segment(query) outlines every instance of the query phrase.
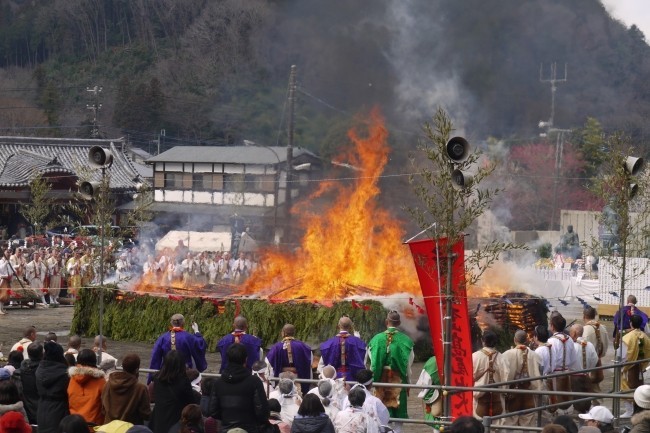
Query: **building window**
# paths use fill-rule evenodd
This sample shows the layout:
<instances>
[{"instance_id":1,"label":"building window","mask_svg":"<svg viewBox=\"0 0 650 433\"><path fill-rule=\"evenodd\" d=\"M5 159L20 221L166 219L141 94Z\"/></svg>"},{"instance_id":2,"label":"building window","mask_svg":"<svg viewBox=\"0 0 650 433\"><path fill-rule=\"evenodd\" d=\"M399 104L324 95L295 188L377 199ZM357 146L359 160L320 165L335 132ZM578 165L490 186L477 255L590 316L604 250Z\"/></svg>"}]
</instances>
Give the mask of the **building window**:
<instances>
[{"instance_id":1,"label":"building window","mask_svg":"<svg viewBox=\"0 0 650 433\"><path fill-rule=\"evenodd\" d=\"M154 175L154 187L157 188L164 188L165 184L165 177L163 172L155 172Z\"/></svg>"},{"instance_id":2,"label":"building window","mask_svg":"<svg viewBox=\"0 0 650 433\"><path fill-rule=\"evenodd\" d=\"M244 179L245 179L243 174L224 174L223 179L223 191L227 192L231 192L240 193L245 191L245 184Z\"/></svg>"},{"instance_id":3,"label":"building window","mask_svg":"<svg viewBox=\"0 0 650 433\"><path fill-rule=\"evenodd\" d=\"M223 191L224 189L224 175L220 174L214 174L212 178L213 182L212 186L215 191Z\"/></svg>"},{"instance_id":4,"label":"building window","mask_svg":"<svg viewBox=\"0 0 650 433\"><path fill-rule=\"evenodd\" d=\"M194 189L193 180L193 175L190 173L183 173L183 178L182 185L183 189L190 190Z\"/></svg>"},{"instance_id":5,"label":"building window","mask_svg":"<svg viewBox=\"0 0 650 433\"><path fill-rule=\"evenodd\" d=\"M211 174L195 173L193 176L193 189L196 191L211 191L214 189L213 182L213 175Z\"/></svg>"},{"instance_id":6,"label":"building window","mask_svg":"<svg viewBox=\"0 0 650 433\"><path fill-rule=\"evenodd\" d=\"M183 181L183 173L165 172L164 177L164 187L167 189L182 189Z\"/></svg>"},{"instance_id":7,"label":"building window","mask_svg":"<svg viewBox=\"0 0 650 433\"><path fill-rule=\"evenodd\" d=\"M244 187L246 192L262 193L273 193L275 190L275 179L274 175L257 175L247 174L245 177L245 183Z\"/></svg>"}]
</instances>

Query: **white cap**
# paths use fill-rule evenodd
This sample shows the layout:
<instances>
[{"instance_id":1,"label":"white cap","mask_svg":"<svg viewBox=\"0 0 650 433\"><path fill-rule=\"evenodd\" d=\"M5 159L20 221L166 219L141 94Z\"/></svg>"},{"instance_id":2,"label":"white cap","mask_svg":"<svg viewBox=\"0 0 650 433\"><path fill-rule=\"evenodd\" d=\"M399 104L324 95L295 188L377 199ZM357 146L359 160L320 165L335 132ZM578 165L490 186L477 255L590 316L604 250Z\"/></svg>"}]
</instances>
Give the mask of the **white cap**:
<instances>
[{"instance_id":1,"label":"white cap","mask_svg":"<svg viewBox=\"0 0 650 433\"><path fill-rule=\"evenodd\" d=\"M612 413L606 407L602 406L593 406L587 414L581 414L577 415L582 419L587 420L593 420L604 423L608 424L612 423L614 417Z\"/></svg>"}]
</instances>

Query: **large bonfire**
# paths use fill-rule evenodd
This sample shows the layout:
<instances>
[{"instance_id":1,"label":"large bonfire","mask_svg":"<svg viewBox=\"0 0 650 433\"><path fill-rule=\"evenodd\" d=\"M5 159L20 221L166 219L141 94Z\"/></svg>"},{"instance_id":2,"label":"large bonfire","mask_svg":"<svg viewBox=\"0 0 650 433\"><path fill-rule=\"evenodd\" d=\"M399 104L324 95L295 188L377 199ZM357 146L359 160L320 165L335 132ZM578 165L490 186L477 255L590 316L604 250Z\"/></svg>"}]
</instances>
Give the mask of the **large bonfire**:
<instances>
[{"instance_id":1,"label":"large bonfire","mask_svg":"<svg viewBox=\"0 0 650 433\"><path fill-rule=\"evenodd\" d=\"M153 281L140 280L131 285L133 292L158 293L177 293L185 296L218 297L240 296L265 298L273 301L300 300L328 305L345 298L380 297L401 293L414 295L420 292L416 273L408 248L401 243L404 235L399 222L386 211L378 206L377 199L380 192L378 181L388 161L389 148L387 144L388 133L378 112L374 111L371 115L364 136L354 130L349 131L350 149L335 159L347 167L353 167L341 178L321 182L313 194L295 205L291 211L294 219L298 221L304 232L298 248L291 253L270 248L261 252L261 264L242 286L220 284L216 286L184 287L177 280L164 287ZM313 205L315 201L332 203L318 209Z\"/></svg>"},{"instance_id":2,"label":"large bonfire","mask_svg":"<svg viewBox=\"0 0 650 433\"><path fill-rule=\"evenodd\" d=\"M401 293L419 293L419 286L413 263L407 248L402 244L403 232L398 221L385 210L378 207L377 199L380 192L378 181L388 161L389 148L387 144L388 133L382 118L376 111L370 117L367 134L363 136L353 130L347 133L353 145L351 149L336 159L356 168L351 179L339 179L322 182L316 192L293 209L293 213L298 216L305 232L298 249L292 254L266 250L263 260L264 266L249 278L242 290L242 294L253 294L278 300L295 299L315 300L324 304L349 297L362 295L379 296ZM334 195L333 205L323 212L309 207L312 200L325 196Z\"/></svg>"}]
</instances>

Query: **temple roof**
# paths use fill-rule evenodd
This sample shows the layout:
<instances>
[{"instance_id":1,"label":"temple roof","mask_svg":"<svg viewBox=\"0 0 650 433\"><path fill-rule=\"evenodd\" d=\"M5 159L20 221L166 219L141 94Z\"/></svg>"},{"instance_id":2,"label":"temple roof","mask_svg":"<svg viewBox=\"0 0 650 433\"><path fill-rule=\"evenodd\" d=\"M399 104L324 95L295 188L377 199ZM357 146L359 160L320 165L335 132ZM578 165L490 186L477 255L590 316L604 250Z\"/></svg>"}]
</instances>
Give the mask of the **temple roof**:
<instances>
[{"instance_id":1,"label":"temple roof","mask_svg":"<svg viewBox=\"0 0 650 433\"><path fill-rule=\"evenodd\" d=\"M45 174L58 174L91 181L100 181L102 175L101 170L91 168L88 163L88 152L92 146L101 146L110 150L114 159L113 165L108 169L111 189L121 189L128 190L135 189L136 184L141 183L139 172L123 152L124 144L123 139L87 139L36 137L0 137L0 187L24 187L29 185L35 177Z\"/></svg>"}]
</instances>

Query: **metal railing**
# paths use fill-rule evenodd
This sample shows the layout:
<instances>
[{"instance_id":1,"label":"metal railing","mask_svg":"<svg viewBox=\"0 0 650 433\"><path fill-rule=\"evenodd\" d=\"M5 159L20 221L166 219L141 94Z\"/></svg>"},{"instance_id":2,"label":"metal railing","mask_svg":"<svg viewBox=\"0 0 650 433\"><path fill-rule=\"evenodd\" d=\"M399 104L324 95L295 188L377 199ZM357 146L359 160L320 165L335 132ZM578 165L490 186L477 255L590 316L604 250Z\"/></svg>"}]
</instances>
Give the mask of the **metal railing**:
<instances>
[{"instance_id":1,"label":"metal railing","mask_svg":"<svg viewBox=\"0 0 650 433\"><path fill-rule=\"evenodd\" d=\"M412 389L437 389L442 393L446 392L451 394L463 392L487 392L509 394L516 394L540 396L568 396L576 398L567 401L537 405L532 408L511 412L504 412L498 415L490 416L484 416L482 420L486 433L494 430L542 431L541 422L543 413L548 410L577 403L591 401L597 399L610 399L615 400L630 399L633 390L622 392L603 392L599 393L589 392L514 389L509 386L534 381L546 381L550 379L581 374L586 374L593 371L614 369L618 371L625 366L650 362L650 358L642 360L608 365L588 369L555 373L541 376L500 382L478 387L467 387L436 385L399 384L374 382L372 387L380 387ZM537 426L501 425L494 424L496 421L514 416L526 415L531 413L537 413ZM403 419L399 418L390 418L389 422L409 424L420 424L430 426L447 426L451 424L452 420L441 418L434 422L420 418ZM298 383L318 384L319 379L294 379ZM221 375L217 373L200 373L205 377L219 378ZM154 373L158 370L140 369L141 374ZM280 377L268 377L271 382L278 382ZM614 413L615 421L619 421L619 413ZM345 382L352 385L357 382Z\"/></svg>"}]
</instances>

